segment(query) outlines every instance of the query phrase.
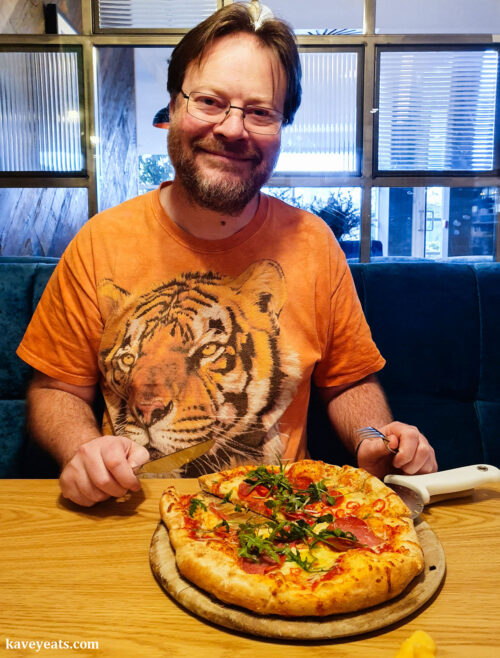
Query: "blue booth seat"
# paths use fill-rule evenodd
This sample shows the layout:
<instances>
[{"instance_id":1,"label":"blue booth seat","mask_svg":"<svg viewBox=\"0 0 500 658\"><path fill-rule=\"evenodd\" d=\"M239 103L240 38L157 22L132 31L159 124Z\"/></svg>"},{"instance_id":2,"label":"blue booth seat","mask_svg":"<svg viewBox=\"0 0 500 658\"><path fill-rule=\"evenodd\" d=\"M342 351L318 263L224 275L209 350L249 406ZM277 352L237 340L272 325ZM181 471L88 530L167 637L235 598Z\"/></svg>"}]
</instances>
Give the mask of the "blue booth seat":
<instances>
[{"instance_id":1,"label":"blue booth seat","mask_svg":"<svg viewBox=\"0 0 500 658\"><path fill-rule=\"evenodd\" d=\"M356 286L376 343L387 361L387 365L379 375L395 417L399 420L417 425L434 445L441 470L482 461L500 466L500 350L498 344L500 321L500 263L475 264L418 262L376 262L350 265ZM58 259L2 257L0 261L0 332L5 348L0 368L0 477L51 477L57 474L57 467L51 459L27 440L24 425L25 390L31 371L15 354L15 350ZM310 450L313 457L334 463L353 463L352 458L337 441L314 391L312 392L308 428Z\"/></svg>"}]
</instances>

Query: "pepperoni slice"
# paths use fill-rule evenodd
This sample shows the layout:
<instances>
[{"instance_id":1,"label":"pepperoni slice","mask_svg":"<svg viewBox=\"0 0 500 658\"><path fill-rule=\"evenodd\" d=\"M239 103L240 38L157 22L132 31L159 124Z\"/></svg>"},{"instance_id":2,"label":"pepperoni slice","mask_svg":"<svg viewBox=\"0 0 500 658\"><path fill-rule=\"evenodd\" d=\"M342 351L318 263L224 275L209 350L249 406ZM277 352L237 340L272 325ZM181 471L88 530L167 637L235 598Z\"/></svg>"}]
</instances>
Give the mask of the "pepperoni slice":
<instances>
[{"instance_id":1,"label":"pepperoni slice","mask_svg":"<svg viewBox=\"0 0 500 658\"><path fill-rule=\"evenodd\" d=\"M374 534L370 527L366 523L365 521L354 516L347 516L335 519L333 526L343 531L352 533L356 538L358 542L367 546L372 547L380 544L382 540Z\"/></svg>"},{"instance_id":2,"label":"pepperoni slice","mask_svg":"<svg viewBox=\"0 0 500 658\"><path fill-rule=\"evenodd\" d=\"M241 482L238 488L238 496L242 498L248 497L253 490L253 485L251 485L245 482Z\"/></svg>"},{"instance_id":3,"label":"pepperoni slice","mask_svg":"<svg viewBox=\"0 0 500 658\"><path fill-rule=\"evenodd\" d=\"M299 475L291 478L290 482L295 489L306 490L313 481L311 478L303 475Z\"/></svg>"},{"instance_id":4,"label":"pepperoni slice","mask_svg":"<svg viewBox=\"0 0 500 658\"><path fill-rule=\"evenodd\" d=\"M241 567L246 573L255 574L266 574L274 570L279 568L284 560L284 555L281 559L279 563L278 563L264 555L262 555L260 562L254 562L246 558L240 558L239 562Z\"/></svg>"}]
</instances>

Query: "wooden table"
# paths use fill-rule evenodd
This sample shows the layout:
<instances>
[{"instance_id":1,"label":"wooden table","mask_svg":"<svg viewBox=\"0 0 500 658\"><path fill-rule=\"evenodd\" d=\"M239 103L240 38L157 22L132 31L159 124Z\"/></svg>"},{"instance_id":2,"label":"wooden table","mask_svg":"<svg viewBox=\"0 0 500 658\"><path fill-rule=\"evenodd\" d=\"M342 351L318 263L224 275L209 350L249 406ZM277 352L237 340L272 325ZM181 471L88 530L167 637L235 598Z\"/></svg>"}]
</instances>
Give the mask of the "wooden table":
<instances>
[{"instance_id":1,"label":"wooden table","mask_svg":"<svg viewBox=\"0 0 500 658\"><path fill-rule=\"evenodd\" d=\"M159 520L158 500L168 480L143 480L143 491L126 502L109 501L88 510L74 506L60 498L57 480L3 480L0 484L0 654L8 656L110 656L140 658L144 656L243 658L334 656L338 658L393 658L403 640L418 628L427 631L438 644L438 658L495 658L500 655L500 485L479 488L470 498L437 503L422 514L442 543L447 558L447 574L443 587L428 605L406 620L375 633L337 641L308 643L269 641L233 633L209 624L187 612L172 601L158 585L149 568L148 551L151 537ZM21 641L53 642L99 642L99 649L61 650L53 648L22 649ZM193 481L175 481L182 491L193 490Z\"/></svg>"}]
</instances>

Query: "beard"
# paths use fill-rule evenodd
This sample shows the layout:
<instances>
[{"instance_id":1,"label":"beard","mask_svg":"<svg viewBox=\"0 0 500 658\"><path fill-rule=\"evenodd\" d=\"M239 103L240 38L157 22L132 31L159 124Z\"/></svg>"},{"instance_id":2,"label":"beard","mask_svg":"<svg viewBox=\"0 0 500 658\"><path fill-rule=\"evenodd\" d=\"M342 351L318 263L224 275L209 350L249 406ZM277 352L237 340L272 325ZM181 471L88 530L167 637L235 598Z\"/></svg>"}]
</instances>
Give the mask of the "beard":
<instances>
[{"instance_id":1,"label":"beard","mask_svg":"<svg viewBox=\"0 0 500 658\"><path fill-rule=\"evenodd\" d=\"M188 148L182 144L181 132L172 121L168 135L168 153L175 171L175 175L187 192L192 202L201 207L222 214L232 216L239 215L269 179L276 163L279 151L271 161L267 161L259 149L236 143L231 143L214 136L192 140ZM196 153L206 149L212 153L217 153L249 159L252 165L249 176L236 178L231 164L220 163L218 177L205 176L196 162ZM229 172L227 176L223 176L225 171Z\"/></svg>"}]
</instances>

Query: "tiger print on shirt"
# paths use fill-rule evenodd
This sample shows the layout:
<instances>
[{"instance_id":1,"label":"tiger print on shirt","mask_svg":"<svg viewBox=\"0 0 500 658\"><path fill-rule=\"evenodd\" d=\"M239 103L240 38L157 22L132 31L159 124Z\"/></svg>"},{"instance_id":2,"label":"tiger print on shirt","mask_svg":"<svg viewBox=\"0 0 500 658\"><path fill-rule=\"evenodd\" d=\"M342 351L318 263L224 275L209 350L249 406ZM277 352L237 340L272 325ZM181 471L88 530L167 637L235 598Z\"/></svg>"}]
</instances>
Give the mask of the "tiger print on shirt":
<instances>
[{"instance_id":1,"label":"tiger print on shirt","mask_svg":"<svg viewBox=\"0 0 500 658\"><path fill-rule=\"evenodd\" d=\"M109 410L114 433L126 435L154 451L167 454L206 439L215 438L215 444L212 450L185 468L182 474L191 476L249 462L270 463L283 454L284 444L277 422L292 399L300 374L297 355L284 350L280 342L279 317L286 298L285 279L280 266L270 259L252 263L239 277L232 278L215 273L188 272L137 297L131 297L119 332L114 334L111 345L101 345L100 366L105 378L105 387L114 392L120 401L116 409ZM100 283L101 292L112 288L116 294L118 289L109 280ZM123 315L123 306L115 304L115 318ZM121 297L129 297L130 293L120 290Z\"/></svg>"}]
</instances>

